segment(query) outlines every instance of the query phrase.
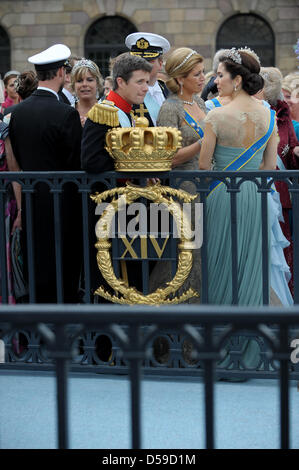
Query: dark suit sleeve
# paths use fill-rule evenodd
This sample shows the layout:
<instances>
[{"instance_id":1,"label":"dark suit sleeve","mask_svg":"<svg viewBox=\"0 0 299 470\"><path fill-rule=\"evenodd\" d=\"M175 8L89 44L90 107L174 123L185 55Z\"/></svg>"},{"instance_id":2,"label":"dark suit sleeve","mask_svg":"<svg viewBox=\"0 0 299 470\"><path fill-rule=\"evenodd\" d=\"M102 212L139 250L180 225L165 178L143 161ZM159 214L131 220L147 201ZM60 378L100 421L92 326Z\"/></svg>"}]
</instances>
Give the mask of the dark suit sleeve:
<instances>
[{"instance_id":1,"label":"dark suit sleeve","mask_svg":"<svg viewBox=\"0 0 299 470\"><path fill-rule=\"evenodd\" d=\"M113 170L114 168L113 160L105 149L106 144L105 139L106 134L110 127L106 125L95 123L87 118L83 131L81 147L81 165L83 170L92 173L98 173Z\"/></svg>"},{"instance_id":2,"label":"dark suit sleeve","mask_svg":"<svg viewBox=\"0 0 299 470\"><path fill-rule=\"evenodd\" d=\"M70 107L69 108L70 111L66 120L63 127L63 140L65 147L66 163L66 167L70 170L74 171L78 171L81 169L80 164L80 152L82 132L82 128L79 113L74 109Z\"/></svg>"}]
</instances>

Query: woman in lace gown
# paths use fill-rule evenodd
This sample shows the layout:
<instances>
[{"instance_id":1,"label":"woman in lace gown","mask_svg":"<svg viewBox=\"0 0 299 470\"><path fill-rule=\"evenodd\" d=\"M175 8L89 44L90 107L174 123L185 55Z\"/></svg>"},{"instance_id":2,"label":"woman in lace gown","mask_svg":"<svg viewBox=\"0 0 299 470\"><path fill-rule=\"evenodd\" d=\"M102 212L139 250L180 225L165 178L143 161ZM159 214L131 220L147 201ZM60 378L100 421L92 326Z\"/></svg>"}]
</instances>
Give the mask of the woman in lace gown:
<instances>
[{"instance_id":1,"label":"woman in lace gown","mask_svg":"<svg viewBox=\"0 0 299 470\"><path fill-rule=\"evenodd\" d=\"M276 163L277 133L274 112L258 104L252 96L263 87L263 79L259 74L260 68L259 63L249 53L233 50L230 56L220 60L216 81L219 90L232 95L231 103L210 111L206 119L206 124L199 165L200 169L207 170L211 168L212 157L214 160L214 170L223 171L234 161L236 166L231 170L275 170ZM238 283L238 305L263 305L262 258L262 232L261 197L257 190L256 184L248 181L241 184L240 191L237 195ZM232 249L230 227L230 196L224 184L219 184L208 194L207 201L208 286L209 304L232 304L232 276L231 269ZM262 144L241 162L237 158L261 138L265 138Z\"/></svg>"},{"instance_id":2,"label":"woman in lace gown","mask_svg":"<svg viewBox=\"0 0 299 470\"><path fill-rule=\"evenodd\" d=\"M270 305L283 305L287 306L293 304L293 299L288 284L291 274L283 250L290 245L282 232L279 221L283 220L282 215L282 210L279 193L276 191L268 195L268 203L269 225L271 233L270 266ZM227 96L223 93L232 91L224 86L224 90L220 89L217 97L205 102L206 107L208 111L217 107L224 106L232 101L233 97L231 94ZM264 100L263 88L253 97L257 99L257 103L270 108L270 104ZM255 53L252 50L250 53L259 60ZM260 73L265 80L264 76L261 69ZM226 55L224 51L223 57Z\"/></svg>"},{"instance_id":3,"label":"woman in lace gown","mask_svg":"<svg viewBox=\"0 0 299 470\"><path fill-rule=\"evenodd\" d=\"M263 87L263 78L259 75L260 67L258 61L248 53L232 49L229 57L224 57L219 64L216 82L220 93L233 96L231 102L225 106L216 108L210 111L206 119L205 135L203 141L199 164L201 170L210 170L213 157L215 171L239 171L274 170L276 165L277 133L274 111L261 105L252 96ZM258 306L263 304L262 251L262 228L261 196L255 183L247 181L241 184L240 191L237 195L237 252L238 274L237 278L238 298L238 305L247 305ZM232 291L232 254L235 250L231 240L231 223L230 194L223 183L212 183L206 203L207 245L208 263L208 299L210 304L229 305L233 304ZM257 342L239 337L243 368L256 368L260 362L260 350ZM226 345L226 357L218 364L219 368L231 368L230 346ZM270 230L268 236L268 246L270 255Z\"/></svg>"},{"instance_id":4,"label":"woman in lace gown","mask_svg":"<svg viewBox=\"0 0 299 470\"><path fill-rule=\"evenodd\" d=\"M157 122L157 126L175 127L181 131L182 137L182 147L175 155L173 161L173 170L188 171L198 170L198 162L201 145L201 140L203 136L204 122L206 111L203 100L196 95L203 89L204 81L204 67L202 55L193 50L185 47L176 49L169 56L165 65L165 70L169 78L166 84L171 94L161 107ZM156 264L150 276L150 290L152 291L162 286L173 277L171 271L171 263L167 261L156 262ZM178 292L180 294L192 286L200 294L201 265L199 248L193 251L193 266L189 276L182 287ZM185 181L179 185L180 189L187 191L192 194L196 193L195 185L191 182ZM200 297L194 297L188 301L191 303L200 301Z\"/></svg>"}]
</instances>

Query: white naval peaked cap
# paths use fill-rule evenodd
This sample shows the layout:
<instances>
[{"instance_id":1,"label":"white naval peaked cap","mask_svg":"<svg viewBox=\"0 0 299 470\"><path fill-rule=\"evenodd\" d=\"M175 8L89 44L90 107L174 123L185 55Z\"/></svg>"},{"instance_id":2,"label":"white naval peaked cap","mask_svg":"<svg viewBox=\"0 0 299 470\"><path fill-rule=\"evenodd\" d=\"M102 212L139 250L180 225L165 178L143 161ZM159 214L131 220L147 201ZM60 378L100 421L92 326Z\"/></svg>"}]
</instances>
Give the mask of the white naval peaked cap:
<instances>
[{"instance_id":1,"label":"white naval peaked cap","mask_svg":"<svg viewBox=\"0 0 299 470\"><path fill-rule=\"evenodd\" d=\"M131 51L131 54L140 56L148 60L152 60L169 51L170 47L169 41L164 37L157 34L144 32L138 32L130 34L126 37L125 44Z\"/></svg>"},{"instance_id":2,"label":"white naval peaked cap","mask_svg":"<svg viewBox=\"0 0 299 470\"><path fill-rule=\"evenodd\" d=\"M52 70L60 67L64 65L68 65L67 60L70 57L71 53L70 49L64 44L56 44L43 51L28 58L28 61L33 64L34 64L37 71L48 70Z\"/></svg>"}]
</instances>

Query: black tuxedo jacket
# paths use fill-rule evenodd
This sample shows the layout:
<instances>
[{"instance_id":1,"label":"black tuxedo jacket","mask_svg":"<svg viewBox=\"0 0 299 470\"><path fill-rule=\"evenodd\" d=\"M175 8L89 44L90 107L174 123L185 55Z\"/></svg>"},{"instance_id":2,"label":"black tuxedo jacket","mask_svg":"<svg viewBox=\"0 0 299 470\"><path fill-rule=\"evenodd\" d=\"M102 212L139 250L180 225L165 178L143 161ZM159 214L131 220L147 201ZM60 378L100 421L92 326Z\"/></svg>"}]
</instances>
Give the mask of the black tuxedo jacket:
<instances>
[{"instance_id":1,"label":"black tuxedo jacket","mask_svg":"<svg viewBox=\"0 0 299 470\"><path fill-rule=\"evenodd\" d=\"M60 91L58 92L59 100L59 101L66 104L71 105L71 103L67 97L63 92L64 91Z\"/></svg>"},{"instance_id":2,"label":"black tuxedo jacket","mask_svg":"<svg viewBox=\"0 0 299 470\"><path fill-rule=\"evenodd\" d=\"M27 171L65 171L80 170L80 146L82 129L78 112L70 106L59 102L54 94L45 90L36 90L30 97L18 104L12 114L9 129L12 147L16 158L22 170ZM53 196L49 191L49 186L45 183L38 183L35 187L33 203L33 237L35 257L36 302L56 302L56 261L54 211ZM82 217L79 195L73 185L65 184L61 197L61 208L62 256L64 297L64 302L77 302L77 297L81 260L82 242L81 244L82 229L81 225ZM27 269L26 204L22 204L23 252L26 276Z\"/></svg>"},{"instance_id":3,"label":"black tuxedo jacket","mask_svg":"<svg viewBox=\"0 0 299 470\"><path fill-rule=\"evenodd\" d=\"M166 99L167 99L169 95L169 91L164 81L160 80L158 80L158 83L160 87L165 98Z\"/></svg>"},{"instance_id":4,"label":"black tuxedo jacket","mask_svg":"<svg viewBox=\"0 0 299 470\"><path fill-rule=\"evenodd\" d=\"M36 90L30 97L18 104L12 114L10 122L10 136L13 150L16 158L22 170L35 171L57 171L80 170L80 150L82 129L79 114L74 108L58 101L57 97L52 93L45 90Z\"/></svg>"}]
</instances>

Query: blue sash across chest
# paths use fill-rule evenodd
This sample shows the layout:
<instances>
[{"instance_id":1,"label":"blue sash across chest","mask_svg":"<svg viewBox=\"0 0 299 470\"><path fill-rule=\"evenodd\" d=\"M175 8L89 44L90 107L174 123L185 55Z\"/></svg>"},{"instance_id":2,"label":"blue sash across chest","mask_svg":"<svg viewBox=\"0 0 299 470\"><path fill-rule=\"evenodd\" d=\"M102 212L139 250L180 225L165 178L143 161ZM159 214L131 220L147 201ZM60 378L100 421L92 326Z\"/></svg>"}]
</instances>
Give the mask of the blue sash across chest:
<instances>
[{"instance_id":1,"label":"blue sash across chest","mask_svg":"<svg viewBox=\"0 0 299 470\"><path fill-rule=\"evenodd\" d=\"M144 99L144 103L152 119L155 125L158 118L158 115L160 110L160 106L157 102L148 91Z\"/></svg>"},{"instance_id":2,"label":"blue sash across chest","mask_svg":"<svg viewBox=\"0 0 299 470\"><path fill-rule=\"evenodd\" d=\"M118 114L120 126L124 128L128 127L132 127L132 125L129 118L128 117L125 112L118 108Z\"/></svg>"},{"instance_id":3,"label":"blue sash across chest","mask_svg":"<svg viewBox=\"0 0 299 470\"><path fill-rule=\"evenodd\" d=\"M221 171L240 171L254 156L268 141L273 131L275 122L275 111L271 109L270 112L270 120L268 129L266 133L249 147L246 149L237 157ZM219 186L224 183L218 180L217 180L211 183L209 190L208 196Z\"/></svg>"},{"instance_id":4,"label":"blue sash across chest","mask_svg":"<svg viewBox=\"0 0 299 470\"><path fill-rule=\"evenodd\" d=\"M220 107L222 106L218 99L216 98L215 98L211 99L211 100L214 105L214 107Z\"/></svg>"},{"instance_id":5,"label":"blue sash across chest","mask_svg":"<svg viewBox=\"0 0 299 470\"><path fill-rule=\"evenodd\" d=\"M184 118L186 122L196 133L199 137L199 138L203 138L204 134L204 132L203 130L195 119L185 110L185 114Z\"/></svg>"}]
</instances>

